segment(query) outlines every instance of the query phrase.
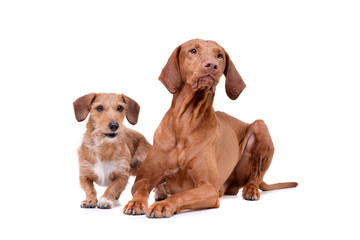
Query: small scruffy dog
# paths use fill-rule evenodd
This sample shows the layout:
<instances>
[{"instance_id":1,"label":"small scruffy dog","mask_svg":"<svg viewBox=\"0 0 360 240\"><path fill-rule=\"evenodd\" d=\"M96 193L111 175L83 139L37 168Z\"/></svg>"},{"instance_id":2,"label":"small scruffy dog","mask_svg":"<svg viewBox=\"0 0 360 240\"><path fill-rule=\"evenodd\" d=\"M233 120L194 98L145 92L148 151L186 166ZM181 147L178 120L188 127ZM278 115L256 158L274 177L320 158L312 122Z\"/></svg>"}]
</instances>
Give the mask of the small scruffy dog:
<instances>
[{"instance_id":1,"label":"small scruffy dog","mask_svg":"<svg viewBox=\"0 0 360 240\"><path fill-rule=\"evenodd\" d=\"M84 121L90 112L90 116L86 126L86 132L83 138L82 144L78 150L79 164L79 175L81 188L85 191L86 198L81 204L81 208L93 208L97 207L103 209L112 208L122 192L128 183L129 175L135 176L141 164L147 156L151 146L143 135L133 130L126 128L122 123L125 116L129 122L133 125L137 123L140 106L132 99L122 94L113 94L115 93L101 94L91 93L77 99L73 104L76 118L79 122ZM93 182L101 186L108 186L100 200L97 200L96 192Z\"/></svg>"}]
</instances>

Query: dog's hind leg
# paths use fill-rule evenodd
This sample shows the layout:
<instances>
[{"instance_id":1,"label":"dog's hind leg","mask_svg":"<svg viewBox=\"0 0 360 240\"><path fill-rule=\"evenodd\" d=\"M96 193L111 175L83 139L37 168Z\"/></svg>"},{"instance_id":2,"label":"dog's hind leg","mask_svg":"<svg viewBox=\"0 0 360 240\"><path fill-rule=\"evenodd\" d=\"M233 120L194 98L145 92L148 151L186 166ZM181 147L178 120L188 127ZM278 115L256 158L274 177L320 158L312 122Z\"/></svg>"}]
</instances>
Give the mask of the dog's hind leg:
<instances>
[{"instance_id":1,"label":"dog's hind leg","mask_svg":"<svg viewBox=\"0 0 360 240\"><path fill-rule=\"evenodd\" d=\"M249 177L246 184L243 189L242 194L243 198L247 200L259 200L260 196L259 187L263 180L263 178L271 163L274 152L274 147L269 132L265 124L262 120L258 120L249 126L249 132L250 136L245 149L244 157L250 171Z\"/></svg>"},{"instance_id":2,"label":"dog's hind leg","mask_svg":"<svg viewBox=\"0 0 360 240\"><path fill-rule=\"evenodd\" d=\"M155 200L157 201L161 201L166 199L169 195L166 184L166 182L163 182L156 186L154 190L155 194Z\"/></svg>"},{"instance_id":3,"label":"dog's hind leg","mask_svg":"<svg viewBox=\"0 0 360 240\"><path fill-rule=\"evenodd\" d=\"M225 184L226 187L225 194L232 195L236 195L240 188L244 187L243 189L242 196L247 200L259 200L260 197L259 186L262 182L265 174L271 163L274 151L274 147L269 133L265 124L262 120L258 120L249 125L245 136L240 144L240 148L242 152L240 159L233 172Z\"/></svg>"}]
</instances>

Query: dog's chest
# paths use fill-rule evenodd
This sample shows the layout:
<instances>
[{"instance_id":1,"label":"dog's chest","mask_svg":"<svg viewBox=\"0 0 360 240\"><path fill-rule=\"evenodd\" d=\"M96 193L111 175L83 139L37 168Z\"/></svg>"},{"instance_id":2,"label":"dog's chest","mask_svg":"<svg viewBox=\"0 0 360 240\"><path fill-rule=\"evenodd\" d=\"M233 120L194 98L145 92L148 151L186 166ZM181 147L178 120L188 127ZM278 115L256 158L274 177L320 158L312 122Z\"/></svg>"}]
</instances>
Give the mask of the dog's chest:
<instances>
[{"instance_id":1,"label":"dog's chest","mask_svg":"<svg viewBox=\"0 0 360 240\"><path fill-rule=\"evenodd\" d=\"M126 162L127 161L123 160L101 161L97 156L96 162L92 167L92 169L94 173L97 177L96 183L101 186L108 186L111 182L110 178L111 174L116 173L116 174L123 173L126 171Z\"/></svg>"}]
</instances>

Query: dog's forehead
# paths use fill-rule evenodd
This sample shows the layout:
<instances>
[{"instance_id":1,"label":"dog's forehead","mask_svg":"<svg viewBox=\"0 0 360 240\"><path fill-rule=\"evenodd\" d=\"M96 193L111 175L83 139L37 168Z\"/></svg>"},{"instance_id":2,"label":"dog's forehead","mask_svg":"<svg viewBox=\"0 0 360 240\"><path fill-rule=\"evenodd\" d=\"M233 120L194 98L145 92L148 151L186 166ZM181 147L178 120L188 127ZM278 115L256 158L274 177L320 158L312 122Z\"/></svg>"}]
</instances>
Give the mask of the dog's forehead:
<instances>
[{"instance_id":1,"label":"dog's forehead","mask_svg":"<svg viewBox=\"0 0 360 240\"><path fill-rule=\"evenodd\" d=\"M121 95L113 93L99 93L101 94L96 94L96 97L93 103L109 103L109 104L113 103L124 102L124 101Z\"/></svg>"},{"instance_id":2,"label":"dog's forehead","mask_svg":"<svg viewBox=\"0 0 360 240\"><path fill-rule=\"evenodd\" d=\"M193 39L194 40L190 40L182 44L183 49L184 48L191 47L201 48L205 47L210 49L212 48L224 50L223 49L217 42L211 40Z\"/></svg>"}]
</instances>

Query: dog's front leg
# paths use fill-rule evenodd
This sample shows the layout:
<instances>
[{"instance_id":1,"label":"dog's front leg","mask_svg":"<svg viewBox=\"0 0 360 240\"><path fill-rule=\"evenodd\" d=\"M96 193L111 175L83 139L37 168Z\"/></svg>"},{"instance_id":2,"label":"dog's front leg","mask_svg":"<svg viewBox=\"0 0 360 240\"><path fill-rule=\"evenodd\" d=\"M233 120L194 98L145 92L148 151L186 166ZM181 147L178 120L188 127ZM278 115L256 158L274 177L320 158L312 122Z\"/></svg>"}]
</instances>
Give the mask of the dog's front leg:
<instances>
[{"instance_id":1,"label":"dog's front leg","mask_svg":"<svg viewBox=\"0 0 360 240\"><path fill-rule=\"evenodd\" d=\"M94 187L93 180L85 176L80 176L80 185L81 187L84 191L86 195L86 199L82 201L81 205L79 205L83 208L95 208L97 203L96 191Z\"/></svg>"},{"instance_id":2,"label":"dog's front leg","mask_svg":"<svg viewBox=\"0 0 360 240\"><path fill-rule=\"evenodd\" d=\"M162 163L163 159L168 159L168 155L158 150L154 146L150 151L147 157L141 166L138 173L134 184L132 188L132 192L133 196L132 200L128 202L125 206L123 210L124 213L130 215L139 215L146 214L148 209L148 201L149 195L152 190L163 178L168 166Z\"/></svg>"},{"instance_id":3,"label":"dog's front leg","mask_svg":"<svg viewBox=\"0 0 360 240\"><path fill-rule=\"evenodd\" d=\"M172 216L174 214L186 209L195 209L218 208L220 204L219 199L219 194L217 185L218 183L218 175L215 160L211 161L204 161L204 159L200 159L188 164L188 168L187 173L192 179L195 185L195 188L187 191L177 193L170 196L166 199L160 202L155 203L150 206L148 210L147 217L153 218L168 217Z\"/></svg>"},{"instance_id":4,"label":"dog's front leg","mask_svg":"<svg viewBox=\"0 0 360 240\"><path fill-rule=\"evenodd\" d=\"M217 208L220 204L218 198L218 192L215 187L211 185L208 181L203 181L199 183L198 187L191 190L186 191L175 194L160 202L156 202L150 206L147 215L147 217L153 218L170 217L175 213L177 213L185 209L196 209Z\"/></svg>"},{"instance_id":5,"label":"dog's front leg","mask_svg":"<svg viewBox=\"0 0 360 240\"><path fill-rule=\"evenodd\" d=\"M108 209L114 207L116 199L117 200L118 200L122 192L125 188L127 184L129 178L129 174L128 172L124 172L122 173L114 173L109 177L112 181L112 183L108 186L106 190L102 196L99 200L97 204L98 208L104 209Z\"/></svg>"},{"instance_id":6,"label":"dog's front leg","mask_svg":"<svg viewBox=\"0 0 360 240\"><path fill-rule=\"evenodd\" d=\"M143 180L136 181L132 189L133 198L126 204L123 210L124 213L128 215L142 215L146 213L147 213L148 206L148 202L149 194L153 187L148 187L150 186L149 181L148 179L141 179Z\"/></svg>"}]
</instances>

